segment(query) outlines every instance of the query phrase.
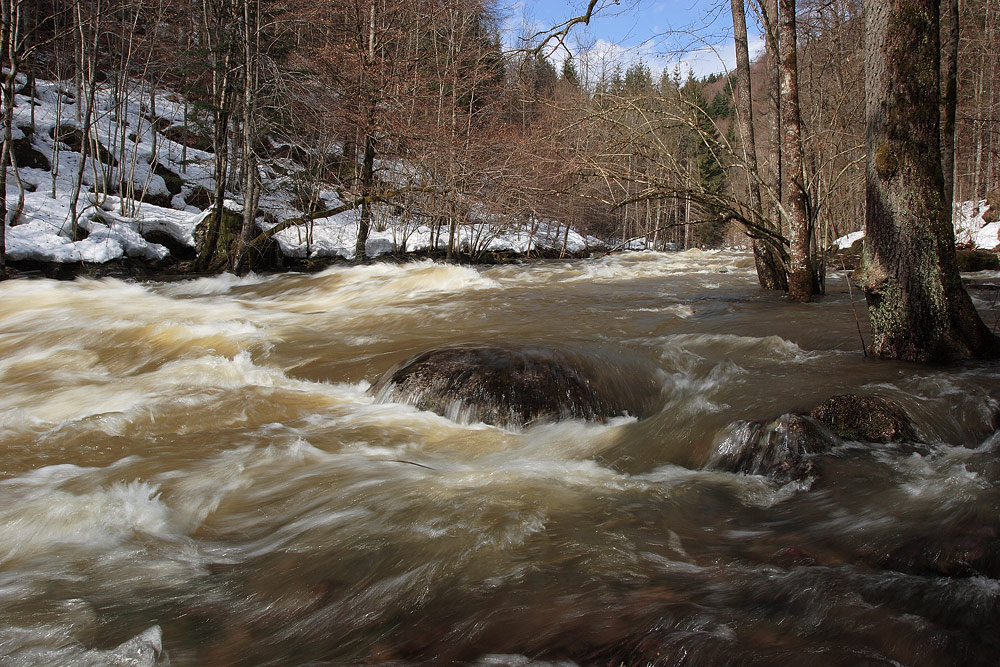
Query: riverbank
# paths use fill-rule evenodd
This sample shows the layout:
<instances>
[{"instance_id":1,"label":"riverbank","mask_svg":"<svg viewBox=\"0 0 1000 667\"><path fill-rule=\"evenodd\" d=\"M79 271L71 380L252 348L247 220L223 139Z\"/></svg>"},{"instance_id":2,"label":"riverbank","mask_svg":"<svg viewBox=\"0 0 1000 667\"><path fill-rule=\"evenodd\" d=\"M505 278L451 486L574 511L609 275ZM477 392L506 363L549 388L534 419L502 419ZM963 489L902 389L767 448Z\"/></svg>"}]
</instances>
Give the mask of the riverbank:
<instances>
[{"instance_id":1,"label":"riverbank","mask_svg":"<svg viewBox=\"0 0 1000 667\"><path fill-rule=\"evenodd\" d=\"M198 271L193 261L179 261L169 257L163 260L151 261L138 258L123 257L103 263L83 262L48 262L33 260L7 261L8 280L35 279L73 280L79 278L99 279L107 277L130 280L169 282L209 277L219 274ZM334 266L353 266L378 263L399 264L429 260L442 263L470 266L490 266L514 264L526 264L541 261L567 261L583 259L593 256L595 250L565 254L553 249L541 249L528 255L509 251L494 251L476 256L460 253L450 260L445 251L422 251L403 253L385 253L359 262L341 257L302 258L282 257L280 265L254 272L264 276L284 273L316 273Z\"/></svg>"}]
</instances>

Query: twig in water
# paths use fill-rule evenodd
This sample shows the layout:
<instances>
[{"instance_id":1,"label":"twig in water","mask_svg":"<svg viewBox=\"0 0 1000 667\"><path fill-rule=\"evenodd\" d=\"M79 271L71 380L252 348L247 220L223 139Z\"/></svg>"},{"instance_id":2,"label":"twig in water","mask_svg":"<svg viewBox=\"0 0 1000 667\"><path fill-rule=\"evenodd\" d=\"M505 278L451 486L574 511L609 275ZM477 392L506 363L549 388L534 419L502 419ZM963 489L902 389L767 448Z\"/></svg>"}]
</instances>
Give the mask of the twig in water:
<instances>
[{"instance_id":1,"label":"twig in water","mask_svg":"<svg viewBox=\"0 0 1000 667\"><path fill-rule=\"evenodd\" d=\"M847 272L846 265L842 258L842 266L846 275L852 309L855 317L857 330L861 341L863 355L867 358L867 348L863 337L856 305L854 301L852 283L853 271Z\"/></svg>"},{"instance_id":2,"label":"twig in water","mask_svg":"<svg viewBox=\"0 0 1000 667\"><path fill-rule=\"evenodd\" d=\"M384 461L389 462L403 463L423 468L430 470L435 470L433 467L426 465L406 460L398 459L383 459Z\"/></svg>"}]
</instances>

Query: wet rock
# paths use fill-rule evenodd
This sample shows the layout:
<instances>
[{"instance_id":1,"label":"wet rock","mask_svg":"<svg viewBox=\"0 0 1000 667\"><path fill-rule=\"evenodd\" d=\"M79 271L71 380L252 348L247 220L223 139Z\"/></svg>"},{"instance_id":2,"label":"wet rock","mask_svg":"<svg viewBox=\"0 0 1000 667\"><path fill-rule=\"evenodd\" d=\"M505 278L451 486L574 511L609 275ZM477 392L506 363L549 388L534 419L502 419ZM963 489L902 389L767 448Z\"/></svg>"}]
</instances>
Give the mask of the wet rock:
<instances>
[{"instance_id":1,"label":"wet rock","mask_svg":"<svg viewBox=\"0 0 1000 667\"><path fill-rule=\"evenodd\" d=\"M956 253L959 272L974 272L990 270L1000 270L1000 258L996 253L984 250L964 249L958 249Z\"/></svg>"},{"instance_id":2,"label":"wet rock","mask_svg":"<svg viewBox=\"0 0 1000 667\"><path fill-rule=\"evenodd\" d=\"M155 229L142 231L142 235L148 242L162 245L167 248L173 258L186 261L195 259L196 255L195 248L180 241L170 234L162 230Z\"/></svg>"},{"instance_id":3,"label":"wet rock","mask_svg":"<svg viewBox=\"0 0 1000 667\"><path fill-rule=\"evenodd\" d=\"M140 189L136 188L135 193L139 200L146 203L163 208L171 208L172 201L172 197L168 194L145 192L142 193Z\"/></svg>"},{"instance_id":4,"label":"wet rock","mask_svg":"<svg viewBox=\"0 0 1000 667\"><path fill-rule=\"evenodd\" d=\"M862 554L877 567L911 574L953 577L986 576L993 579L1000 577L1000 525L965 520L945 528L937 528L933 534L916 536L880 554Z\"/></svg>"},{"instance_id":5,"label":"wet rock","mask_svg":"<svg viewBox=\"0 0 1000 667\"><path fill-rule=\"evenodd\" d=\"M202 186L195 186L184 198L186 204L204 211L211 207L213 200L213 194L208 190Z\"/></svg>"},{"instance_id":6,"label":"wet rock","mask_svg":"<svg viewBox=\"0 0 1000 667\"><path fill-rule=\"evenodd\" d=\"M180 176L157 161L153 163L153 172L164 180L167 189L171 196L179 195L183 189L184 181Z\"/></svg>"},{"instance_id":7,"label":"wet rock","mask_svg":"<svg viewBox=\"0 0 1000 667\"><path fill-rule=\"evenodd\" d=\"M628 415L644 417L652 413L658 393L658 385L652 374L639 365L619 360L596 360L551 349L506 347L497 345L458 345L423 352L385 373L370 391L382 401L403 402L464 422L478 421L515 429L535 422L565 419L580 419L602 422L616 416Z\"/></svg>"},{"instance_id":8,"label":"wet rock","mask_svg":"<svg viewBox=\"0 0 1000 667\"><path fill-rule=\"evenodd\" d=\"M832 397L814 409L810 415L842 439L878 443L917 441L916 431L913 424L906 412L897 402L881 397L844 394Z\"/></svg>"},{"instance_id":9,"label":"wet rock","mask_svg":"<svg viewBox=\"0 0 1000 667\"><path fill-rule=\"evenodd\" d=\"M785 414L771 422L741 421L730 426L727 433L715 447L704 467L729 472L756 475L766 475L782 483L807 479L817 474L816 464L810 456L827 452L836 444L835 439L810 417L796 414Z\"/></svg>"},{"instance_id":10,"label":"wet rock","mask_svg":"<svg viewBox=\"0 0 1000 667\"><path fill-rule=\"evenodd\" d=\"M19 168L33 168L48 171L51 169L50 161L44 154L32 147L29 137L11 141L11 149L14 157Z\"/></svg>"},{"instance_id":11,"label":"wet rock","mask_svg":"<svg viewBox=\"0 0 1000 667\"><path fill-rule=\"evenodd\" d=\"M162 132L163 136L170 140L193 149L208 152L212 152L214 147L211 138L191 130L182 126L174 126L168 128Z\"/></svg>"},{"instance_id":12,"label":"wet rock","mask_svg":"<svg viewBox=\"0 0 1000 667\"><path fill-rule=\"evenodd\" d=\"M69 147L73 152L82 153L83 149L84 136L81 129L72 125L65 124L58 126L53 126L49 131L50 136L54 141L58 141ZM96 156L99 161L110 166L118 166L117 158L101 143L98 141L92 144L88 149L92 158L93 156L96 148Z\"/></svg>"},{"instance_id":13,"label":"wet rock","mask_svg":"<svg viewBox=\"0 0 1000 667\"><path fill-rule=\"evenodd\" d=\"M985 223L990 223L1000 221L1000 189L996 189L986 195L987 207L986 211L983 212L982 217Z\"/></svg>"}]
</instances>

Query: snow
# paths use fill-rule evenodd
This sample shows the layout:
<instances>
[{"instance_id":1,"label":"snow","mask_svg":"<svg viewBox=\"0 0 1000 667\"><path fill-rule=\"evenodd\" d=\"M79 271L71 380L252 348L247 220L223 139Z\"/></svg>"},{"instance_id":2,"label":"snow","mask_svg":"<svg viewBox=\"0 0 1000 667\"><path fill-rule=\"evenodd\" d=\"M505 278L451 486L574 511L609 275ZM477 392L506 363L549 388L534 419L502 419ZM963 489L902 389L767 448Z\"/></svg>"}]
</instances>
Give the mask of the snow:
<instances>
[{"instance_id":1,"label":"snow","mask_svg":"<svg viewBox=\"0 0 1000 667\"><path fill-rule=\"evenodd\" d=\"M954 219L956 243L961 246L971 246L977 249L986 250L993 250L1000 246L1000 222L986 223L983 217L988 208L986 200L957 202L954 209ZM853 243L864 237L864 231L857 231L836 239L833 243L833 248L844 249L850 248Z\"/></svg>"},{"instance_id":2,"label":"snow","mask_svg":"<svg viewBox=\"0 0 1000 667\"><path fill-rule=\"evenodd\" d=\"M985 223L983 216L988 208L988 203L984 200L974 202L968 201L955 205L955 221L956 243L961 245L968 244L979 249L992 250L999 245L1000 222Z\"/></svg>"},{"instance_id":3,"label":"snow","mask_svg":"<svg viewBox=\"0 0 1000 667\"><path fill-rule=\"evenodd\" d=\"M151 120L154 115L171 127L183 127L185 108L182 98L168 91L157 91L155 114L148 108L149 92L140 81L133 83L123 117L116 117L115 104L108 89L97 90L93 135L120 162L115 168L89 157L81 170L81 156L67 145L69 129L81 130L72 82L38 81L35 102L23 95L15 96L14 139L28 139L31 148L45 156L53 166L52 171L23 167L18 170L26 188L23 211L16 224L5 229L8 259L66 263L85 262L102 263L126 257L154 260L167 258L168 249L143 237L154 231L170 235L177 243L194 248L194 228L208 214L186 204L186 198L198 187L214 192L213 154L180 145L160 133ZM551 220L501 220L484 213L472 201L469 216L458 226L458 246L465 252L509 251L522 254L539 249L552 249L580 253L605 244ZM353 210L283 230L275 237L284 255L298 258L354 258L360 212ZM419 219L406 221L376 207L376 218L365 248L370 258L392 252L426 250L432 246L432 230ZM260 207L276 221L303 216L294 203L294 178L286 173L296 165L288 160L274 160L281 170L264 167ZM135 190L170 202L171 209L93 192L95 183L116 183L122 176ZM383 165L395 183L413 182L421 177L416 166L388 161ZM88 234L73 235L70 201L74 180L79 176L84 184L77 207L77 226ZM181 193L172 195L163 177L155 172L165 169L179 177ZM16 202L19 193L12 168L8 172L7 202ZM329 187L318 194L332 208L343 204L335 191ZM447 227L434 241L441 250L449 244ZM242 202L226 199L226 208L242 212ZM274 225L261 217L257 224L264 230Z\"/></svg>"},{"instance_id":4,"label":"snow","mask_svg":"<svg viewBox=\"0 0 1000 667\"><path fill-rule=\"evenodd\" d=\"M864 231L856 231L858 232L853 232L834 241L833 247L839 249L848 249L857 241L864 237Z\"/></svg>"}]
</instances>

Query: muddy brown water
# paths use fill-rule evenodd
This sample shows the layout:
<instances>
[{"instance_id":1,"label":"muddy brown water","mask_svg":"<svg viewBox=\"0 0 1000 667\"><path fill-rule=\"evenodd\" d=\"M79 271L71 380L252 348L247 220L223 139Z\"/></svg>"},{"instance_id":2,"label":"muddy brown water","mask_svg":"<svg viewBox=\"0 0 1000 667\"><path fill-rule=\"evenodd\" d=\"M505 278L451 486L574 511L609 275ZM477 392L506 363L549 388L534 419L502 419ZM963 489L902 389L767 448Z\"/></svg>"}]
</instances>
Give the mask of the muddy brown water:
<instances>
[{"instance_id":1,"label":"muddy brown water","mask_svg":"<svg viewBox=\"0 0 1000 667\"><path fill-rule=\"evenodd\" d=\"M844 277L831 275L827 298L800 306L758 290L748 255L691 251L479 269L423 263L332 268L320 274L204 279L165 285L102 280L8 282L0 286L0 659L3 665L171 664L176 665L434 664L941 665L994 664L1000 643L1000 585L990 552L1000 531L1000 443L992 424L1000 396L997 364L926 367L863 358ZM654 368L660 386L652 418L537 425L520 432L454 421L404 405L376 403L366 391L382 372L417 352L453 342L548 346L609 363L625 358ZM808 409L844 391L877 394L903 403L926 446L843 444L822 460L818 478L794 483L701 469L732 423ZM151 657L114 648L158 625L163 649ZM995 313L987 295L977 302L988 321Z\"/></svg>"}]
</instances>

